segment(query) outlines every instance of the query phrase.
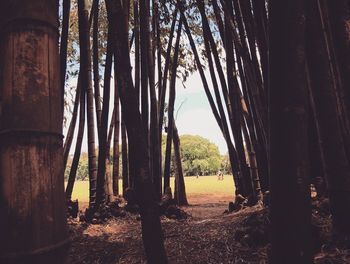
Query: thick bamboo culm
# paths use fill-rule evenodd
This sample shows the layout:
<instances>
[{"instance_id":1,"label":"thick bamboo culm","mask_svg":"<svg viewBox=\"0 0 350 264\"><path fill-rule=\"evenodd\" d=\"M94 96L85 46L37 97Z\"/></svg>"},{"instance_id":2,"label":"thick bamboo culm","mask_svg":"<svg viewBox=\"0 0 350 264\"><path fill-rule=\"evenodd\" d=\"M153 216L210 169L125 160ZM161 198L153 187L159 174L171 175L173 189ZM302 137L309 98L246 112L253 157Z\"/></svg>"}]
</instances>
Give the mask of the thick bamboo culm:
<instances>
[{"instance_id":1,"label":"thick bamboo culm","mask_svg":"<svg viewBox=\"0 0 350 264\"><path fill-rule=\"evenodd\" d=\"M0 224L0 263L64 263L63 257L66 253L68 238L64 200L62 129L62 93L60 83L58 47L58 1L52 0L43 1L37 0L28 1L24 0L13 1L5 0L1 2L0 15L0 63L0 209L1 213Z\"/></svg>"}]
</instances>

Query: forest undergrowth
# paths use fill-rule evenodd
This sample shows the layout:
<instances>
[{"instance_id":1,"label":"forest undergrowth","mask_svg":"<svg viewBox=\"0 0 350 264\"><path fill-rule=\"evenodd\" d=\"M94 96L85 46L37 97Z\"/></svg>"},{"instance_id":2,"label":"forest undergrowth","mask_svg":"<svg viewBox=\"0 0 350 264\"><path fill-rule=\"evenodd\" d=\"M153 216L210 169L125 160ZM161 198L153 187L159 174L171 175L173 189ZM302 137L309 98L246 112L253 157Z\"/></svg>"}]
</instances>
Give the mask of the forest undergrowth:
<instances>
[{"instance_id":1,"label":"forest undergrowth","mask_svg":"<svg viewBox=\"0 0 350 264\"><path fill-rule=\"evenodd\" d=\"M221 263L225 264L234 263L268 263L268 254L270 246L268 239L269 227L270 222L267 208L261 205L245 208L237 212L229 213L224 213L228 203L218 201L213 203L198 203L182 208L191 216L183 220L172 219L162 216L162 223L169 263L179 264L184 263L210 263L214 264ZM127 213L124 217L112 219L103 224L88 224L75 219L70 219L69 224L72 243L67 263L95 264L99 263L112 264L120 263L137 264L146 263L141 237L140 219L138 215ZM350 253L348 241L340 240L332 235L329 205L327 200L314 200L312 204L312 222L314 262L318 264L335 263L350 263Z\"/></svg>"}]
</instances>

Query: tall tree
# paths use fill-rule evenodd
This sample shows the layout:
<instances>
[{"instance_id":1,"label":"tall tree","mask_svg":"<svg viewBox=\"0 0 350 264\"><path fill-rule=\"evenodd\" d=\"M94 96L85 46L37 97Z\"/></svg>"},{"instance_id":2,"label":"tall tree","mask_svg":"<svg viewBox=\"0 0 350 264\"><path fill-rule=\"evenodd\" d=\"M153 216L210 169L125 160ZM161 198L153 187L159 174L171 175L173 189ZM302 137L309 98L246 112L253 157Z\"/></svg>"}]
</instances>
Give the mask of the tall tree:
<instances>
[{"instance_id":1,"label":"tall tree","mask_svg":"<svg viewBox=\"0 0 350 264\"><path fill-rule=\"evenodd\" d=\"M111 77L113 58L113 44L112 40L113 32L113 25L109 24L107 44L107 50L105 67L104 78L103 101L101 119L99 126L99 149L98 162L96 199L98 204L105 202L105 192L104 192L106 168L106 162L107 152L109 156L109 146L107 146L108 124L110 96L110 91Z\"/></svg>"},{"instance_id":2,"label":"tall tree","mask_svg":"<svg viewBox=\"0 0 350 264\"><path fill-rule=\"evenodd\" d=\"M93 0L92 5L92 12L91 16L93 24L93 34L92 32L93 42L92 48L93 52L93 70L94 90L95 102L96 116L98 131L99 133L99 130L101 123L102 108L101 105L100 86L99 63L99 41L98 37L99 25L99 11L100 7L99 0Z\"/></svg>"},{"instance_id":3,"label":"tall tree","mask_svg":"<svg viewBox=\"0 0 350 264\"><path fill-rule=\"evenodd\" d=\"M123 112L122 111L121 130L122 150L122 185L123 195L125 195L125 192L128 187L132 187L130 186L129 185L129 169L128 150L127 133L124 119L125 119Z\"/></svg>"},{"instance_id":4,"label":"tall tree","mask_svg":"<svg viewBox=\"0 0 350 264\"><path fill-rule=\"evenodd\" d=\"M73 109L72 116L69 127L64 144L63 157L64 164L64 168L66 168L66 166L70 150L72 142L73 142L74 132L76 124L78 113L79 104L80 100L81 89L81 85L80 81L78 81L76 91Z\"/></svg>"},{"instance_id":5,"label":"tall tree","mask_svg":"<svg viewBox=\"0 0 350 264\"><path fill-rule=\"evenodd\" d=\"M168 117L167 136L166 149L164 169L164 193L166 188L170 187L170 173L171 151L171 147L173 139L174 111L174 107L176 91L175 87L176 85L176 77L178 62L179 50L180 38L181 34L182 20L180 19L178 26L176 42L175 47L172 64L171 80L170 85L168 109Z\"/></svg>"},{"instance_id":6,"label":"tall tree","mask_svg":"<svg viewBox=\"0 0 350 264\"><path fill-rule=\"evenodd\" d=\"M230 1L226 1L225 16L224 24L225 26L225 40L226 60L227 80L229 92L230 99L232 106L233 115L232 116L231 128L237 152L238 159L240 170L241 175L243 179L243 187L242 194L248 197L252 195L251 177L246 161L243 142L242 133L243 113L241 105L241 95L239 85L237 79L234 75L234 67L233 38L232 33L234 30L231 23L232 13L231 15L232 6Z\"/></svg>"},{"instance_id":7,"label":"tall tree","mask_svg":"<svg viewBox=\"0 0 350 264\"><path fill-rule=\"evenodd\" d=\"M97 170L96 161L95 138L94 103L94 98L92 86L91 67L91 51L89 33L88 18L89 12L87 8L87 0L79 0L78 3L79 31L80 58L81 68L81 85L86 89L87 97L87 127L88 145L89 167L89 201L90 207L94 207L96 203L96 186Z\"/></svg>"},{"instance_id":8,"label":"tall tree","mask_svg":"<svg viewBox=\"0 0 350 264\"><path fill-rule=\"evenodd\" d=\"M333 223L336 231L342 234L350 234L350 169L349 162L347 158L337 112L336 98L335 93L326 46L323 36L319 13L317 11L317 0L308 2L308 8L307 55L311 83L310 92L315 104L315 113L317 114L320 133L325 161L326 174L328 178L328 187Z\"/></svg>"},{"instance_id":9,"label":"tall tree","mask_svg":"<svg viewBox=\"0 0 350 264\"><path fill-rule=\"evenodd\" d=\"M113 177L112 175L113 181L113 192L115 196L119 194L119 146L120 126L120 107L119 100L118 85L116 75L117 77L117 70L116 72L117 64L116 55L114 58L114 124L113 145Z\"/></svg>"},{"instance_id":10,"label":"tall tree","mask_svg":"<svg viewBox=\"0 0 350 264\"><path fill-rule=\"evenodd\" d=\"M65 91L66 72L67 62L67 54L68 38L69 24L70 12L71 0L63 0L62 12L62 26L60 44L60 72L61 86L62 92L64 95ZM64 96L62 99L62 107L64 104ZM62 109L64 109L63 106Z\"/></svg>"},{"instance_id":11,"label":"tall tree","mask_svg":"<svg viewBox=\"0 0 350 264\"><path fill-rule=\"evenodd\" d=\"M175 183L174 198L177 204L181 206L188 205L188 203L186 193L184 177L183 173L181 157L180 140L177 127L176 128L175 120L173 120L174 124L173 125L173 141L174 145L175 163Z\"/></svg>"},{"instance_id":12,"label":"tall tree","mask_svg":"<svg viewBox=\"0 0 350 264\"><path fill-rule=\"evenodd\" d=\"M85 128L85 107L86 90L81 87L82 90L81 90L79 98L80 102L79 117L79 124L77 136L75 149L72 162L68 180L66 188L66 200L69 201L71 200L72 193L79 163L80 158L83 139L84 132Z\"/></svg>"},{"instance_id":13,"label":"tall tree","mask_svg":"<svg viewBox=\"0 0 350 264\"><path fill-rule=\"evenodd\" d=\"M115 1L107 0L106 2L108 13L110 23L115 23L116 27L115 34L115 52L117 60L117 68L118 90L120 95L122 110L125 114L125 122L127 129L131 148L135 151L134 154L136 175L135 180L135 186L137 201L140 206L141 223L143 240L148 263L168 263L163 241L163 237L159 215L159 208L157 204L149 168L149 159L147 143L147 138L139 110L137 106L137 99L132 80L129 49L128 32L126 29L127 20L122 5L120 1Z\"/></svg>"},{"instance_id":14,"label":"tall tree","mask_svg":"<svg viewBox=\"0 0 350 264\"><path fill-rule=\"evenodd\" d=\"M67 253L68 237L64 204L63 151L63 138L62 134L63 114L63 94L60 77L60 67L58 47L58 1L54 0L42 1L37 0L29 1L21 0L15 1L5 0L1 2L0 15L0 77L1 112L0 117L0 206L1 213L0 228L1 237L0 263L61 263Z\"/></svg>"},{"instance_id":15,"label":"tall tree","mask_svg":"<svg viewBox=\"0 0 350 264\"><path fill-rule=\"evenodd\" d=\"M283 2L278 0L270 0L269 5L269 28L270 54L269 67L270 71L269 96L269 115L270 125L269 129L270 186L271 191L270 214L272 226L271 235L271 263L283 263L287 260L291 263L312 263L311 244L311 222L310 191L308 175L308 97L305 66L305 8L303 0Z\"/></svg>"}]
</instances>

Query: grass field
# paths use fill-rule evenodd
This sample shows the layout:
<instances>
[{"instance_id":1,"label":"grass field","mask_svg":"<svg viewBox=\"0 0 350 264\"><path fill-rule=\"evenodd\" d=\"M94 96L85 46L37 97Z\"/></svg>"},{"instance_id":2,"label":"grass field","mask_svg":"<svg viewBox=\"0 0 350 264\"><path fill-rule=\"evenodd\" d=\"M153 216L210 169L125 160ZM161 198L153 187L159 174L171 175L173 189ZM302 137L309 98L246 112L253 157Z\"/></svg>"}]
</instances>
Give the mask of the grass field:
<instances>
[{"instance_id":1,"label":"grass field","mask_svg":"<svg viewBox=\"0 0 350 264\"><path fill-rule=\"evenodd\" d=\"M233 196L234 191L233 187L234 185L232 176L228 175L225 175L224 180L218 181L216 176L200 176L199 178L193 177L185 177L186 191L189 199L191 200L191 196L208 196L208 200L211 195L227 197L229 196ZM88 181L76 181L74 187L72 199L77 199L82 203L88 202L88 190L89 186ZM171 178L171 187L174 191L174 178ZM122 184L120 179L119 186L120 188Z\"/></svg>"}]
</instances>

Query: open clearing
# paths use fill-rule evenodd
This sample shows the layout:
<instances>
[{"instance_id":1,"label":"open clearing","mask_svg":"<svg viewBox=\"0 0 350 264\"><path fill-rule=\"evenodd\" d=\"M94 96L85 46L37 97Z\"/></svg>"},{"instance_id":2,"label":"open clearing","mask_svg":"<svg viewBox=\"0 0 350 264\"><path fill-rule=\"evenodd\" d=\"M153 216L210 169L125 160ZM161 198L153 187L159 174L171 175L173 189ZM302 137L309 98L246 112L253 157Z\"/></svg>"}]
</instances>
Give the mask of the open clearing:
<instances>
[{"instance_id":1,"label":"open clearing","mask_svg":"<svg viewBox=\"0 0 350 264\"><path fill-rule=\"evenodd\" d=\"M228 175L224 175L224 180L217 180L217 176L199 176L198 178L194 176L189 177L185 177L186 191L189 203L195 207L196 205L205 204L210 206L213 205L215 211L216 205L220 204L222 209L227 206L228 202L233 200L234 195L234 185L232 176ZM76 181L73 190L72 199L78 199L79 203L79 207L82 209L86 208L88 203L89 187L88 181ZM174 191L174 178L171 178L171 187ZM120 194L121 192L122 182L120 179L119 184ZM192 209L195 211L197 209Z\"/></svg>"},{"instance_id":2,"label":"open clearing","mask_svg":"<svg viewBox=\"0 0 350 264\"><path fill-rule=\"evenodd\" d=\"M235 232L250 215L266 210L259 206L253 207L234 214L224 215L224 210L228 207L228 202L233 200L233 183L232 176L225 176L224 180L218 181L216 176L203 176L198 178L194 177L185 177L187 195L190 205L182 208L191 216L184 220L175 220L161 217L166 249L170 264L185 264L200 263L204 264L255 263L266 263L267 255L267 246L256 247L254 251L250 248L235 241ZM79 222L75 220L68 221L73 242L68 259L68 264L95 264L99 263L108 264L139 264L146 263L141 236L141 226L137 215L128 214L126 217L113 219L104 224L93 225ZM79 199L81 208L88 204L88 182L77 182L72 198Z\"/></svg>"}]
</instances>

